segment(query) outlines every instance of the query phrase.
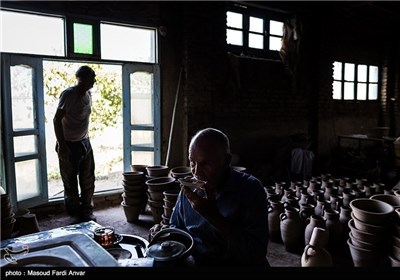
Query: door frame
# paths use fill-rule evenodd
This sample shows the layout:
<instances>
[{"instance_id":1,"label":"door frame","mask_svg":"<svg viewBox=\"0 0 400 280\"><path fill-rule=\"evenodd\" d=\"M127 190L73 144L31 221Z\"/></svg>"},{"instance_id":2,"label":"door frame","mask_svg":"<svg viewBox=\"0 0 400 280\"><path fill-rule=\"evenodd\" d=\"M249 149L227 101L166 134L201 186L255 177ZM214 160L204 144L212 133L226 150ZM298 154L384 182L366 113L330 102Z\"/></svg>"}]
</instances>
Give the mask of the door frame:
<instances>
[{"instance_id":1,"label":"door frame","mask_svg":"<svg viewBox=\"0 0 400 280\"><path fill-rule=\"evenodd\" d=\"M16 205L17 209L27 208L39 205L48 202L47 172L45 140L44 108L43 73L43 58L25 55L1 53L2 80L1 95L2 110L4 146L4 163L6 175L5 178L6 190L10 197L12 205ZM32 86L33 109L34 117L34 127L30 128L13 130L13 121L11 83L11 75L10 71L11 67L16 65L26 65L33 68ZM37 195L18 201L17 196L16 163L34 159L38 159L37 188ZM35 135L37 140L35 144L36 151L19 155L15 155L14 146L14 137L24 136Z\"/></svg>"}]
</instances>

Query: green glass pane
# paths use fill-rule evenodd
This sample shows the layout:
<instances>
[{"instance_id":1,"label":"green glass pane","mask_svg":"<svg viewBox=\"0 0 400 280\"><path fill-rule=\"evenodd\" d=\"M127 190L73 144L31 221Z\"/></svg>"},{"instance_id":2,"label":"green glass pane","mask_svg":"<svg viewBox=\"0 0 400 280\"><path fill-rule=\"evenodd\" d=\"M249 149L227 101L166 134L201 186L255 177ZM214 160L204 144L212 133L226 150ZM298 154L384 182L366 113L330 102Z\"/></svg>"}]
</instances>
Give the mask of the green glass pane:
<instances>
[{"instance_id":1,"label":"green glass pane","mask_svg":"<svg viewBox=\"0 0 400 280\"><path fill-rule=\"evenodd\" d=\"M89 24L74 23L73 26L74 49L74 53L87 54L93 54L93 26Z\"/></svg>"}]
</instances>

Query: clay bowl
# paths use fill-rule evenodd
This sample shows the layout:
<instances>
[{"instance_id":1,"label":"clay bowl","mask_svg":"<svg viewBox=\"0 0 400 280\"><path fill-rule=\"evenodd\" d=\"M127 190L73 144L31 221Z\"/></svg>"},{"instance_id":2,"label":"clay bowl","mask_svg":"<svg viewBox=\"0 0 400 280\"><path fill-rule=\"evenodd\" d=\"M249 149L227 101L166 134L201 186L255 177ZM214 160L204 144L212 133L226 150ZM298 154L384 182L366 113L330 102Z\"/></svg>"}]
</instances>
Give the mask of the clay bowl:
<instances>
[{"instance_id":1,"label":"clay bowl","mask_svg":"<svg viewBox=\"0 0 400 280\"><path fill-rule=\"evenodd\" d=\"M353 218L348 221L348 225L352 234L354 238L364 242L375 244L379 244L387 242L388 238L388 234L374 234L363 231L360 230L355 227Z\"/></svg>"},{"instance_id":2,"label":"clay bowl","mask_svg":"<svg viewBox=\"0 0 400 280\"><path fill-rule=\"evenodd\" d=\"M392 246L392 251L393 255L396 259L400 260L400 247L399 247L395 245Z\"/></svg>"},{"instance_id":3,"label":"clay bowl","mask_svg":"<svg viewBox=\"0 0 400 280\"><path fill-rule=\"evenodd\" d=\"M175 189L171 190L165 190L163 193L165 199L169 201L175 201L175 203L177 199L180 192L180 189Z\"/></svg>"},{"instance_id":4,"label":"clay bowl","mask_svg":"<svg viewBox=\"0 0 400 280\"><path fill-rule=\"evenodd\" d=\"M168 217L163 214L161 215L162 219L162 224L165 225L169 225L170 217Z\"/></svg>"},{"instance_id":5,"label":"clay bowl","mask_svg":"<svg viewBox=\"0 0 400 280\"><path fill-rule=\"evenodd\" d=\"M171 217L173 210L173 209L164 205L163 204L164 213L165 217L169 217L167 218Z\"/></svg>"},{"instance_id":6,"label":"clay bowl","mask_svg":"<svg viewBox=\"0 0 400 280\"><path fill-rule=\"evenodd\" d=\"M357 267L375 267L379 266L380 267L384 261L384 255L386 255L382 252L366 249L358 247L352 244L352 242L350 238L347 241L350 251L354 266Z\"/></svg>"},{"instance_id":7,"label":"clay bowl","mask_svg":"<svg viewBox=\"0 0 400 280\"><path fill-rule=\"evenodd\" d=\"M395 211L395 220L398 222L396 223L400 223L400 208L396 208Z\"/></svg>"},{"instance_id":8,"label":"clay bowl","mask_svg":"<svg viewBox=\"0 0 400 280\"><path fill-rule=\"evenodd\" d=\"M394 256L390 255L389 256L391 267L400 267L400 260L396 259Z\"/></svg>"},{"instance_id":9,"label":"clay bowl","mask_svg":"<svg viewBox=\"0 0 400 280\"><path fill-rule=\"evenodd\" d=\"M398 247L400 247L400 237L398 237L394 235L392 237L392 241L393 245L394 245Z\"/></svg>"},{"instance_id":10,"label":"clay bowl","mask_svg":"<svg viewBox=\"0 0 400 280\"><path fill-rule=\"evenodd\" d=\"M157 207L151 204L150 203L150 208L154 223L160 223L162 221L162 217L163 213L164 212L163 207Z\"/></svg>"},{"instance_id":11,"label":"clay bowl","mask_svg":"<svg viewBox=\"0 0 400 280\"><path fill-rule=\"evenodd\" d=\"M164 202L164 206L171 208L175 207L176 203L176 201L171 201L164 198L163 200Z\"/></svg>"},{"instance_id":12,"label":"clay bowl","mask_svg":"<svg viewBox=\"0 0 400 280\"><path fill-rule=\"evenodd\" d=\"M178 166L180 167L175 167L170 170L171 176L175 178L183 178L187 176L192 176L191 169L190 167L186 166Z\"/></svg>"},{"instance_id":13,"label":"clay bowl","mask_svg":"<svg viewBox=\"0 0 400 280\"><path fill-rule=\"evenodd\" d=\"M361 231L374 234L381 234L383 235L389 231L389 224L386 226L378 226L366 223L361 221L356 218L353 212L352 211L351 216L353 219L355 228Z\"/></svg>"},{"instance_id":14,"label":"clay bowl","mask_svg":"<svg viewBox=\"0 0 400 280\"><path fill-rule=\"evenodd\" d=\"M121 205L123 208L126 218L127 222L135 222L139 220L139 217L141 212L143 208L143 205L128 205L123 201L122 200Z\"/></svg>"},{"instance_id":15,"label":"clay bowl","mask_svg":"<svg viewBox=\"0 0 400 280\"><path fill-rule=\"evenodd\" d=\"M173 189L179 187L175 182L175 178L169 177L160 177L156 178L150 179L146 181L146 185L148 186L149 191L163 191Z\"/></svg>"},{"instance_id":16,"label":"clay bowl","mask_svg":"<svg viewBox=\"0 0 400 280\"><path fill-rule=\"evenodd\" d=\"M359 220L366 223L374 225L386 225L389 223L394 212L393 206L385 202L373 199L365 198L356 198L350 202L350 206L355 217Z\"/></svg>"},{"instance_id":17,"label":"clay bowl","mask_svg":"<svg viewBox=\"0 0 400 280\"><path fill-rule=\"evenodd\" d=\"M147 172L146 167L149 165L142 165L134 164L130 166L132 172L133 171L137 171L145 173L143 174L147 174Z\"/></svg>"},{"instance_id":18,"label":"clay bowl","mask_svg":"<svg viewBox=\"0 0 400 280\"><path fill-rule=\"evenodd\" d=\"M154 177L164 177L168 176L169 172L169 167L164 165L159 165L157 166L148 166L146 167L147 173L149 176Z\"/></svg>"},{"instance_id":19,"label":"clay bowl","mask_svg":"<svg viewBox=\"0 0 400 280\"><path fill-rule=\"evenodd\" d=\"M232 166L233 169L240 172L244 172L248 169L246 167L240 166Z\"/></svg>"},{"instance_id":20,"label":"clay bowl","mask_svg":"<svg viewBox=\"0 0 400 280\"><path fill-rule=\"evenodd\" d=\"M123 182L122 185L125 191L130 192L142 192L142 193L146 191L147 190L147 186L144 184L133 184L131 185Z\"/></svg>"},{"instance_id":21,"label":"clay bowl","mask_svg":"<svg viewBox=\"0 0 400 280\"><path fill-rule=\"evenodd\" d=\"M149 206L159 208L161 208L161 211L163 211L163 202L159 201L155 201L155 200L148 199L148 202Z\"/></svg>"},{"instance_id":22,"label":"clay bowl","mask_svg":"<svg viewBox=\"0 0 400 280\"><path fill-rule=\"evenodd\" d=\"M376 243L376 244L363 241L359 240L359 239L354 237L350 231L349 236L351 240L351 244L357 247L369 250L377 251L378 250L383 250L381 249L385 247L380 244Z\"/></svg>"},{"instance_id":23,"label":"clay bowl","mask_svg":"<svg viewBox=\"0 0 400 280\"><path fill-rule=\"evenodd\" d=\"M125 181L130 184L137 184L142 182L145 181L145 175L143 172L137 171L126 171L128 172L123 172L122 174Z\"/></svg>"},{"instance_id":24,"label":"clay bowl","mask_svg":"<svg viewBox=\"0 0 400 280\"><path fill-rule=\"evenodd\" d=\"M138 205L142 205L143 203L147 201L147 197L142 193L141 193L137 196L130 196L125 193L121 193L123 194L121 195L126 205L134 206Z\"/></svg>"},{"instance_id":25,"label":"clay bowl","mask_svg":"<svg viewBox=\"0 0 400 280\"><path fill-rule=\"evenodd\" d=\"M153 191L149 189L148 191L150 198L154 201L162 201L164 197L163 192L164 191Z\"/></svg>"},{"instance_id":26,"label":"clay bowl","mask_svg":"<svg viewBox=\"0 0 400 280\"><path fill-rule=\"evenodd\" d=\"M396 209L396 208L400 208L400 196L398 196L387 194L378 194L371 196L370 199L373 199L385 202L391 205Z\"/></svg>"}]
</instances>

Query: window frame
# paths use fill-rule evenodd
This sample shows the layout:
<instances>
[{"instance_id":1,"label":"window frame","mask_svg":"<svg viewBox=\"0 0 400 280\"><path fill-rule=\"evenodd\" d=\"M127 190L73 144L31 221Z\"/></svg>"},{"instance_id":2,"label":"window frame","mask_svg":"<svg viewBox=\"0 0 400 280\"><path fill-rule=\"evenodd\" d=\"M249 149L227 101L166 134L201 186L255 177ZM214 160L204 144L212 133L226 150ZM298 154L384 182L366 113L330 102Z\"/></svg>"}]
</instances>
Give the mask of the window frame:
<instances>
[{"instance_id":1,"label":"window frame","mask_svg":"<svg viewBox=\"0 0 400 280\"><path fill-rule=\"evenodd\" d=\"M227 26L227 19L225 25L225 37L228 29L243 31L243 45L241 46L229 44L225 39L227 51L236 55L257 57L262 58L277 59L281 60L278 50L269 50L269 40L271 36L275 38L280 36L272 35L270 33L270 20L282 22L284 24L288 17L287 15L275 13L258 9L252 7L235 4L231 5L228 5L225 12L225 17L228 12L240 13L243 17L242 29ZM249 34L262 34L249 31L250 17L262 18L264 22L263 26L264 30L263 33L264 49L258 49L249 47ZM279 37L283 39L283 35Z\"/></svg>"},{"instance_id":2,"label":"window frame","mask_svg":"<svg viewBox=\"0 0 400 280\"><path fill-rule=\"evenodd\" d=\"M381 71L379 65L376 65L364 63L357 63L345 61L339 61L335 60L332 64L333 68L332 79L332 99L339 101L354 101L358 102L363 101L375 101L379 100L380 96L380 91L379 91L381 83L380 75ZM354 99L344 99L344 91L346 82L353 82ZM347 80L345 78L345 68L346 64L354 65L354 71L353 73L354 77L353 81ZM367 81L363 82L364 81L359 81L358 74L358 66L363 65L367 66L367 70L366 75ZM366 84L366 99L358 99L358 84ZM378 82L370 82L370 67L377 67L378 71ZM334 98L333 96L334 90L333 86L334 82L340 82L341 93L340 99ZM341 63L341 79L339 80L334 77L334 63ZM377 86L377 99L370 99L370 85L372 84Z\"/></svg>"},{"instance_id":3,"label":"window frame","mask_svg":"<svg viewBox=\"0 0 400 280\"><path fill-rule=\"evenodd\" d=\"M71 17L67 16L66 19L66 26L67 26L65 35L66 37L67 52L66 55L67 58L73 58L86 59L88 58L101 60L100 45L100 20L94 20ZM93 36L92 40L93 48L93 54L83 54L74 52L74 34L73 27L74 23L83 24L90 24L93 28Z\"/></svg>"}]
</instances>

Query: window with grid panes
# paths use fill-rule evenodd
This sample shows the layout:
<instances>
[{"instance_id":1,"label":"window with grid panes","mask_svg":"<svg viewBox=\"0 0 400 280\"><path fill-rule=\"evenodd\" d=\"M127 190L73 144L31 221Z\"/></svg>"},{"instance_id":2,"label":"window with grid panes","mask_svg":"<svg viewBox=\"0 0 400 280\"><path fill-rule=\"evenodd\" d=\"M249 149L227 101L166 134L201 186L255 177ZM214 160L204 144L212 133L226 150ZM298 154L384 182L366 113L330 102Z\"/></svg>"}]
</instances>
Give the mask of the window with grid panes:
<instances>
[{"instance_id":1,"label":"window with grid panes","mask_svg":"<svg viewBox=\"0 0 400 280\"><path fill-rule=\"evenodd\" d=\"M282 46L283 28L283 21L273 19L261 13L253 12L253 10L241 9L229 9L226 13L226 40L229 53L230 52L239 55L245 55L259 57L267 57L278 58L279 54L278 53Z\"/></svg>"},{"instance_id":2,"label":"window with grid panes","mask_svg":"<svg viewBox=\"0 0 400 280\"><path fill-rule=\"evenodd\" d=\"M333 64L333 99L338 100L378 100L379 66L348 63L335 61Z\"/></svg>"}]
</instances>

